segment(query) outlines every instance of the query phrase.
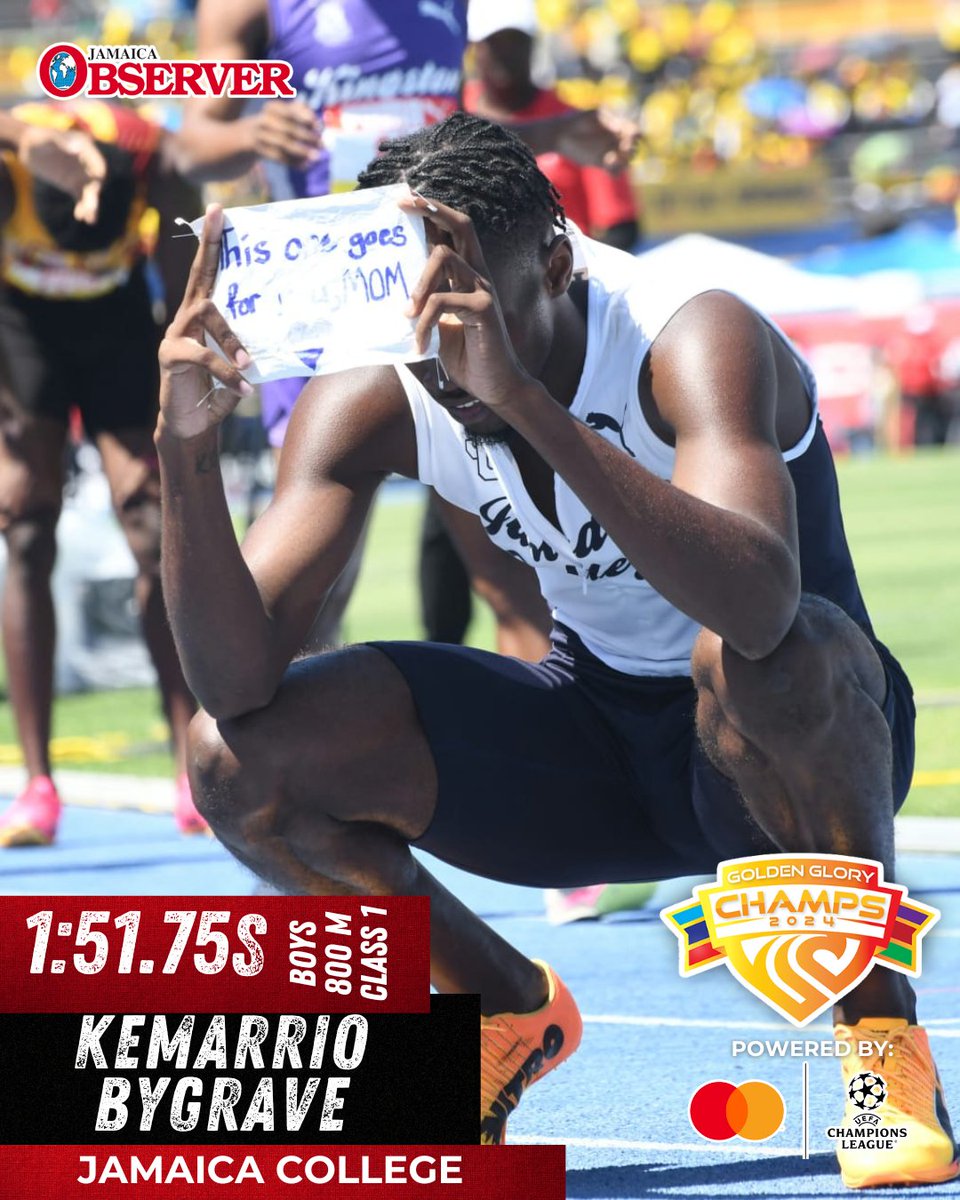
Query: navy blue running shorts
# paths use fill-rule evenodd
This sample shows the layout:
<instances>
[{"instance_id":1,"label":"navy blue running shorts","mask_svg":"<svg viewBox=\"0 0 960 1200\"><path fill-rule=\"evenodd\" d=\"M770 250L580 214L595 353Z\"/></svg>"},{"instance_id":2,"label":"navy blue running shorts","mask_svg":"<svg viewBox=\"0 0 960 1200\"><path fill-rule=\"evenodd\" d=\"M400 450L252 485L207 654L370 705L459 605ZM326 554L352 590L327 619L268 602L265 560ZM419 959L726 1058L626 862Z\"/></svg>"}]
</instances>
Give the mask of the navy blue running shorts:
<instances>
[{"instance_id":1,"label":"navy blue running shorts","mask_svg":"<svg viewBox=\"0 0 960 1200\"><path fill-rule=\"evenodd\" d=\"M571 887L603 882L641 881L713 872L719 860L777 850L750 819L735 785L710 763L695 733L696 693L690 677L631 677L615 671L592 655L573 632L560 626L554 630L552 650L541 663L532 664L467 647L427 643L373 642L405 676L434 759L438 778L438 800L432 824L414 845L466 871L509 883L543 887ZM901 667L882 644L874 642L889 682L883 710L893 739L893 791L897 809L905 800L913 770L915 712L910 685Z\"/></svg>"}]
</instances>

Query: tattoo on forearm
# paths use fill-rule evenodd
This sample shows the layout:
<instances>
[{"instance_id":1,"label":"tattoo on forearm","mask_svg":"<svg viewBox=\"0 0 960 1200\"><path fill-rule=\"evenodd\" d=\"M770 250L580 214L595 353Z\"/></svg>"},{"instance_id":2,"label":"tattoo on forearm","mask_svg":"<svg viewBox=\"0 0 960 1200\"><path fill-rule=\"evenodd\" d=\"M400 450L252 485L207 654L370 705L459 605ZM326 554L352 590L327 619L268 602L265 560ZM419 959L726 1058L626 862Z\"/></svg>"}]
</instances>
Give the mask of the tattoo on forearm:
<instances>
[{"instance_id":1,"label":"tattoo on forearm","mask_svg":"<svg viewBox=\"0 0 960 1200\"><path fill-rule=\"evenodd\" d=\"M197 456L195 460L195 471L196 475L202 475L210 473L216 469L217 463L217 457L212 451L202 451Z\"/></svg>"}]
</instances>

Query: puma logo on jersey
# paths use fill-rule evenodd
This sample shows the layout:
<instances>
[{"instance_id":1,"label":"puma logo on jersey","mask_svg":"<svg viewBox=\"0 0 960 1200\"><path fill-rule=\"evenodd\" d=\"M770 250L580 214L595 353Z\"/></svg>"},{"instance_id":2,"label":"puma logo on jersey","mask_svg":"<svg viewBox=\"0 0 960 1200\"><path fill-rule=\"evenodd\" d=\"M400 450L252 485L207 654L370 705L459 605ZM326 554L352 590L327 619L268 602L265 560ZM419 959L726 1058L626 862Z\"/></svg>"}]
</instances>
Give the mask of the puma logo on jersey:
<instances>
[{"instance_id":1,"label":"puma logo on jersey","mask_svg":"<svg viewBox=\"0 0 960 1200\"><path fill-rule=\"evenodd\" d=\"M454 36L459 36L461 32L461 26L453 10L453 0L446 0L446 3L442 3L438 0L419 0L418 11L421 16L438 20L444 23Z\"/></svg>"},{"instance_id":2,"label":"puma logo on jersey","mask_svg":"<svg viewBox=\"0 0 960 1200\"><path fill-rule=\"evenodd\" d=\"M322 44L333 46L343 45L349 42L354 35L347 16L342 7L341 0L320 0L315 13L315 39Z\"/></svg>"}]
</instances>

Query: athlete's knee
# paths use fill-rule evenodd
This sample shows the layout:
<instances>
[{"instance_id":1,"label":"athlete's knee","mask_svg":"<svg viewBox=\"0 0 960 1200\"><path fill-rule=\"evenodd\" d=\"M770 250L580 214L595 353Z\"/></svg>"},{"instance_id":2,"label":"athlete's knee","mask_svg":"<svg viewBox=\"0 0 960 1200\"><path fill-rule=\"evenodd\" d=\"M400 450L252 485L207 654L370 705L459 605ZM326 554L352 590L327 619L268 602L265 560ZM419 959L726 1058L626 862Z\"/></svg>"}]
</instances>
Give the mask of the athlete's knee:
<instances>
[{"instance_id":1,"label":"athlete's knee","mask_svg":"<svg viewBox=\"0 0 960 1200\"><path fill-rule=\"evenodd\" d=\"M56 529L60 511L50 511L8 520L3 532L7 547L8 569L22 572L29 576L40 578L50 577L56 558Z\"/></svg>"},{"instance_id":2,"label":"athlete's knee","mask_svg":"<svg viewBox=\"0 0 960 1200\"><path fill-rule=\"evenodd\" d=\"M755 755L755 748L731 721L711 687L701 686L698 691L696 722L698 737L709 758L720 770L732 773L736 765Z\"/></svg>"},{"instance_id":3,"label":"athlete's knee","mask_svg":"<svg viewBox=\"0 0 960 1200\"><path fill-rule=\"evenodd\" d=\"M220 840L244 860L257 858L262 847L290 842L291 830L297 811L290 789L284 761L275 736L271 740L269 709L239 717L217 720L202 710L192 719L188 736L188 771L195 805ZM331 868L337 857L326 852L340 843L327 833L339 824L328 817L321 794L312 797L309 818L312 868L320 871L326 857Z\"/></svg>"},{"instance_id":4,"label":"athlete's knee","mask_svg":"<svg viewBox=\"0 0 960 1200\"><path fill-rule=\"evenodd\" d=\"M188 772L195 804L203 816L216 828L229 824L236 824L247 807L248 789L239 759L226 740L220 722L201 709L191 721L188 732L187 751Z\"/></svg>"},{"instance_id":5,"label":"athlete's knee","mask_svg":"<svg viewBox=\"0 0 960 1200\"><path fill-rule=\"evenodd\" d=\"M879 704L886 686L882 666L866 637L841 609L820 597L804 595L791 629L773 652L760 660L745 659L714 634L704 630L698 639L692 659L692 674L701 696L709 692L710 700L703 708L717 720L729 723L738 734L761 745L772 739L794 741L829 730L844 708L844 697L853 690L864 691Z\"/></svg>"},{"instance_id":6,"label":"athlete's knee","mask_svg":"<svg viewBox=\"0 0 960 1200\"><path fill-rule=\"evenodd\" d=\"M262 834L280 815L279 799L284 772L281 741L276 734L271 706L234 718L215 718L202 709L192 719L188 733L188 771L197 808L219 834L232 830L244 840L252 840L255 826Z\"/></svg>"}]
</instances>

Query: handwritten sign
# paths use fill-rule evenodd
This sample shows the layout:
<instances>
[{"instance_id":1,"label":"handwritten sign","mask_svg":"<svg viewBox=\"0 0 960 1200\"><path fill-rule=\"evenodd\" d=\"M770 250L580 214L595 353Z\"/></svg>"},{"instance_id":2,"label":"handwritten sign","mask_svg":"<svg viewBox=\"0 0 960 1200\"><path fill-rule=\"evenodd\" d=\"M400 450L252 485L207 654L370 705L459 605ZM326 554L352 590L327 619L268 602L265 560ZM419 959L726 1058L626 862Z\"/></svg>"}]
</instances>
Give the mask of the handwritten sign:
<instances>
[{"instance_id":1,"label":"handwritten sign","mask_svg":"<svg viewBox=\"0 0 960 1200\"><path fill-rule=\"evenodd\" d=\"M403 314L428 254L422 219L406 215L397 205L397 198L409 193L403 184L337 195L226 209L219 270L211 298L254 360L244 375L252 384L280 378L328 374L351 367L413 361L437 355L437 334L424 355L415 352L413 320ZM203 226L202 217L189 224L198 237Z\"/></svg>"}]
</instances>

